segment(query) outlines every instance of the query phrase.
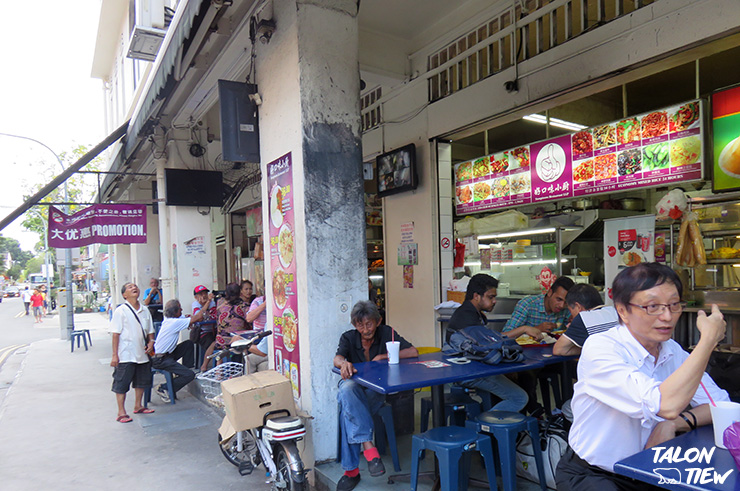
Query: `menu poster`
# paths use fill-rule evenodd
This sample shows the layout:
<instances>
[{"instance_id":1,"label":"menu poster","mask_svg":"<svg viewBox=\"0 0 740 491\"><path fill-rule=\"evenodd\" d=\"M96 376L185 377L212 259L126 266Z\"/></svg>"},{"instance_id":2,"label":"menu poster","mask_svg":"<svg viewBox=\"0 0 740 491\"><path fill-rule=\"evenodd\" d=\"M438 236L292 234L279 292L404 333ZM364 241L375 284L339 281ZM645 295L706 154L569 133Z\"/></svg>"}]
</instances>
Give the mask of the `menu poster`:
<instances>
[{"instance_id":1,"label":"menu poster","mask_svg":"<svg viewBox=\"0 0 740 491\"><path fill-rule=\"evenodd\" d=\"M565 198L602 194L618 191L661 186L674 182L685 182L703 179L703 104L700 99L656 111L589 128L567 135L516 148L454 165L456 215L461 215ZM735 122L732 144L726 144L737 166L735 187L740 187L740 130ZM734 115L740 120L740 101Z\"/></svg>"},{"instance_id":2,"label":"menu poster","mask_svg":"<svg viewBox=\"0 0 740 491\"><path fill-rule=\"evenodd\" d=\"M655 215L645 215L632 217L604 220L604 251L605 283L607 287L605 302L608 306L613 304L611 286L616 275L623 269L645 262L653 262L655 258L655 243L657 239L655 232ZM664 247L664 235L660 244Z\"/></svg>"},{"instance_id":3,"label":"menu poster","mask_svg":"<svg viewBox=\"0 0 740 491\"><path fill-rule=\"evenodd\" d=\"M295 228L294 201L291 152L267 164L269 199L269 242L270 272L272 279L272 298L267 294L267 301L273 301L273 338L275 354L275 369L291 380L294 398L300 398L300 377L298 300L297 295L296 266L294 246L295 238L294 234Z\"/></svg>"},{"instance_id":4,"label":"menu poster","mask_svg":"<svg viewBox=\"0 0 740 491\"><path fill-rule=\"evenodd\" d=\"M735 190L740 189L740 86L717 92L712 95L713 157L713 175L712 179L714 192Z\"/></svg>"}]
</instances>

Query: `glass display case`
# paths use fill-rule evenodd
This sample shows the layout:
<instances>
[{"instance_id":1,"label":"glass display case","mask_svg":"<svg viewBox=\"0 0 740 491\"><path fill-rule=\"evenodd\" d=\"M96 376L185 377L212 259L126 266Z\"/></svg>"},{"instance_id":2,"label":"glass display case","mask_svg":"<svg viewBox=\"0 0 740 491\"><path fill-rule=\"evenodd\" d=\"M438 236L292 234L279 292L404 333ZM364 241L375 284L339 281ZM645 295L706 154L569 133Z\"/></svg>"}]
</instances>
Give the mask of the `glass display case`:
<instances>
[{"instance_id":1,"label":"glass display case","mask_svg":"<svg viewBox=\"0 0 740 491\"><path fill-rule=\"evenodd\" d=\"M693 198L690 202L690 207L698 216L698 221L707 255L707 264L686 268L689 278L692 291L712 290L719 291L740 291L740 194L734 201L728 201L727 197L717 196L710 199ZM677 231L673 235L677 237Z\"/></svg>"}]
</instances>

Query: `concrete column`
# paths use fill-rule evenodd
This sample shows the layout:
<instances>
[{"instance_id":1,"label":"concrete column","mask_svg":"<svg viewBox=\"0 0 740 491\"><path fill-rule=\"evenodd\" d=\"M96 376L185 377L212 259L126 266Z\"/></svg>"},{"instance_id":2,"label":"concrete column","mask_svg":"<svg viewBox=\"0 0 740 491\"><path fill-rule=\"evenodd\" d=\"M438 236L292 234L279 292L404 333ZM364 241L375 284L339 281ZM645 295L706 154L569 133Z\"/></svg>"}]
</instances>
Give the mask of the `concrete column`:
<instances>
[{"instance_id":1,"label":"concrete column","mask_svg":"<svg viewBox=\"0 0 740 491\"><path fill-rule=\"evenodd\" d=\"M308 443L304 457L310 467L314 460L321 461L336 457L336 386L339 378L331 373L332 361L341 333L350 328L348 307L368 296L360 127L357 4L355 0L275 0L273 13L277 28L269 44L257 46L257 82L263 102L260 108L260 143L264 177L266 164L291 151L293 166L293 190L295 217L295 255L297 270L301 388L300 406L311 414ZM267 179L263 178L263 201L265 236L268 225ZM267 292L271 292L269 255L266 255ZM273 303L269 301L268 318L272 318Z\"/></svg>"}]
</instances>

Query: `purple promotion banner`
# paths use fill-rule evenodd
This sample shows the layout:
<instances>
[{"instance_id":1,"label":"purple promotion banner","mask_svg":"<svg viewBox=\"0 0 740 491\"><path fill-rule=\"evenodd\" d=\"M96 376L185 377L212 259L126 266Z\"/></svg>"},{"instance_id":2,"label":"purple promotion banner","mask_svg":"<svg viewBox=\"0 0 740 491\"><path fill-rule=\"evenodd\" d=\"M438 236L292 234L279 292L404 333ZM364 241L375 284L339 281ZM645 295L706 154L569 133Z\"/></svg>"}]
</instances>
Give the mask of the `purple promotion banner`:
<instances>
[{"instance_id":1,"label":"purple promotion banner","mask_svg":"<svg viewBox=\"0 0 740 491\"><path fill-rule=\"evenodd\" d=\"M65 248L80 247L95 243L112 244L147 243L146 226L146 205L131 205L97 204L69 215L50 205L49 211L48 246L58 248Z\"/></svg>"},{"instance_id":2,"label":"purple promotion banner","mask_svg":"<svg viewBox=\"0 0 740 491\"><path fill-rule=\"evenodd\" d=\"M534 202L573 197L572 175L571 140L570 134L530 145L531 158L534 165L531 180L533 198Z\"/></svg>"}]
</instances>

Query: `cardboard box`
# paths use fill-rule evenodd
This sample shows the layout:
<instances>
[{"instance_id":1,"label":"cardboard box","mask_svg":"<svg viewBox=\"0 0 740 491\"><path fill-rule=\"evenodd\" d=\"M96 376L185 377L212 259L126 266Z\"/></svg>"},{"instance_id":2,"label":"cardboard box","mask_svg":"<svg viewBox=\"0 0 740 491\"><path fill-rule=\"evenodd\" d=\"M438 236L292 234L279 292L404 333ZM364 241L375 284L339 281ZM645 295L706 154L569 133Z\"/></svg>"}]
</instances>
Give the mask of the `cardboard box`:
<instances>
[{"instance_id":1,"label":"cardboard box","mask_svg":"<svg viewBox=\"0 0 740 491\"><path fill-rule=\"evenodd\" d=\"M465 298L466 292L460 291L452 291L448 290L447 293L447 300L449 301L453 301L457 302L461 304L464 302Z\"/></svg>"},{"instance_id":2,"label":"cardboard box","mask_svg":"<svg viewBox=\"0 0 740 491\"><path fill-rule=\"evenodd\" d=\"M263 425L263 417L266 412L282 409L288 409L292 416L296 414L291 381L276 371L269 370L227 380L221 383L224 403L231 424L234 430L241 431Z\"/></svg>"}]
</instances>

